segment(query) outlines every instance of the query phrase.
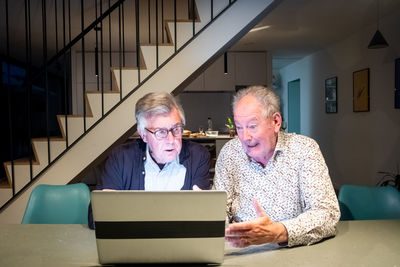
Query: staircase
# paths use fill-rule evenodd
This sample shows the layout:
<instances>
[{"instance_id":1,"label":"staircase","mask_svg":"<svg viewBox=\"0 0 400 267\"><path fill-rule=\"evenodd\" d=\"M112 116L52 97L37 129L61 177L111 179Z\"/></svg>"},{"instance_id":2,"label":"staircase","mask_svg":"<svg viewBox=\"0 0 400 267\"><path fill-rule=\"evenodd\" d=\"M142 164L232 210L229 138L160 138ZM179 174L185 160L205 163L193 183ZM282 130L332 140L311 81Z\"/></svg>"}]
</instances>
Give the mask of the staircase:
<instances>
[{"instance_id":1,"label":"staircase","mask_svg":"<svg viewBox=\"0 0 400 267\"><path fill-rule=\"evenodd\" d=\"M32 146L35 158L31 165L29 161L23 160L16 160L4 163L8 179L8 185L2 185L0 189L0 206L4 205L0 214L0 223L19 223L23 215L24 210L31 191L36 184L65 184L69 182L124 134L136 123L134 116L134 107L137 100L149 92L174 91L200 68L211 62L214 57L220 54L257 24L277 3L272 0L235 0L230 6L230 1L224 0L196 0L196 9L198 16L195 22L195 34L193 38L193 20L175 22L166 20L167 39L171 42L162 44L140 44L140 50L144 64L139 67L113 67L111 71L113 76L113 81L117 89L110 91L87 91L85 95L86 109L86 116L70 115L58 115L57 119L62 133L62 138L50 138L32 139ZM67 134L69 147L66 145ZM35 179L31 180L31 172ZM212 4L214 11L210 12ZM210 17L214 13L214 20ZM15 197L12 190L14 186Z\"/></svg>"}]
</instances>

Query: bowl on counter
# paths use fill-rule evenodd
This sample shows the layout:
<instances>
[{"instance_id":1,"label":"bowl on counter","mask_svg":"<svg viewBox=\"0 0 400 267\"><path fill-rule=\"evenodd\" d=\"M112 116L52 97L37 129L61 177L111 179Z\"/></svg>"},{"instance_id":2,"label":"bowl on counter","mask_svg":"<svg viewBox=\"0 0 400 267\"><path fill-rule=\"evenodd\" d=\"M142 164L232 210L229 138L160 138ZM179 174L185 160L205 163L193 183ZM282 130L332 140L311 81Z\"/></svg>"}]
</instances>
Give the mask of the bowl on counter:
<instances>
[{"instance_id":1,"label":"bowl on counter","mask_svg":"<svg viewBox=\"0 0 400 267\"><path fill-rule=\"evenodd\" d=\"M192 132L188 130L184 130L182 134L183 137L189 137L190 136Z\"/></svg>"},{"instance_id":2,"label":"bowl on counter","mask_svg":"<svg viewBox=\"0 0 400 267\"><path fill-rule=\"evenodd\" d=\"M218 131L206 131L206 136L213 137L214 137L218 136Z\"/></svg>"}]
</instances>

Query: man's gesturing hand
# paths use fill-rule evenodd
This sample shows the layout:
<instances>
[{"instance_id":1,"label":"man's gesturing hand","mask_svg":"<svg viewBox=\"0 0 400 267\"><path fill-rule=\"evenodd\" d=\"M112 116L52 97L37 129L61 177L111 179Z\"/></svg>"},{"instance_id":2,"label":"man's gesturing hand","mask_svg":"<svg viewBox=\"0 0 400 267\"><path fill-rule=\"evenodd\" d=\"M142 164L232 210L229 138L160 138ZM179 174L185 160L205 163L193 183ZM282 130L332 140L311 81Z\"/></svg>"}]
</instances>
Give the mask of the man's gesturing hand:
<instances>
[{"instance_id":1,"label":"man's gesturing hand","mask_svg":"<svg viewBox=\"0 0 400 267\"><path fill-rule=\"evenodd\" d=\"M256 210L257 214L257 218L251 221L231 224L226 230L225 238L232 246L237 247L246 247L252 245L256 245L273 242L278 243L287 242L288 238L288 234L285 226L281 223L277 222L273 222L258 203L256 199L253 200L253 205Z\"/></svg>"}]
</instances>

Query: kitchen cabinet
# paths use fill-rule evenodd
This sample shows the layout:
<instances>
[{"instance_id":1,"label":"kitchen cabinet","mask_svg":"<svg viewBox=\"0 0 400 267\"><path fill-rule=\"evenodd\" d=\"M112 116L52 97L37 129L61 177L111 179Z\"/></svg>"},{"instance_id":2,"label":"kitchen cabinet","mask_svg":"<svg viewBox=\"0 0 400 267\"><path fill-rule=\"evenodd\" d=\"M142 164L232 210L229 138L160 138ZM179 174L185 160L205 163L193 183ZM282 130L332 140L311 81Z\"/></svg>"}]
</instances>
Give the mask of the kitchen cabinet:
<instances>
[{"instance_id":1,"label":"kitchen cabinet","mask_svg":"<svg viewBox=\"0 0 400 267\"><path fill-rule=\"evenodd\" d=\"M227 52L227 59L228 73L224 75L224 55L221 56L193 81L185 88L185 91L235 91L236 85L267 85L267 76L268 72L267 63L267 52Z\"/></svg>"},{"instance_id":2,"label":"kitchen cabinet","mask_svg":"<svg viewBox=\"0 0 400 267\"><path fill-rule=\"evenodd\" d=\"M209 68L205 70L204 75L204 91L235 91L235 58L233 54L229 53L227 55L227 63L228 69L227 67L228 72L226 75L224 72L224 56L222 56L215 61Z\"/></svg>"},{"instance_id":3,"label":"kitchen cabinet","mask_svg":"<svg viewBox=\"0 0 400 267\"><path fill-rule=\"evenodd\" d=\"M266 53L258 52L247 52L245 53L235 53L235 62L236 60L235 69L235 79L236 85L267 85L267 58Z\"/></svg>"}]
</instances>

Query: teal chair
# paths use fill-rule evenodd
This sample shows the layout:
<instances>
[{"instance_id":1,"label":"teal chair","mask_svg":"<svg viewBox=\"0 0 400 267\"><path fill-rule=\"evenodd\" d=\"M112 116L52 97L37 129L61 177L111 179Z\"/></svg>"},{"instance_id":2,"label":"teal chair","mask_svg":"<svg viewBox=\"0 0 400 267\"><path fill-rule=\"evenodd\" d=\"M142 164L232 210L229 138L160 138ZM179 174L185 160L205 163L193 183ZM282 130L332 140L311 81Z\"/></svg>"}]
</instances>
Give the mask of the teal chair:
<instances>
[{"instance_id":1,"label":"teal chair","mask_svg":"<svg viewBox=\"0 0 400 267\"><path fill-rule=\"evenodd\" d=\"M77 184L65 185L49 185L41 184L35 187L31 193L22 221L22 224L88 224L88 208L90 200L90 192L88 187L82 183Z\"/></svg>"},{"instance_id":2,"label":"teal chair","mask_svg":"<svg viewBox=\"0 0 400 267\"><path fill-rule=\"evenodd\" d=\"M400 192L396 189L392 187L373 187L350 185L343 185L340 190L338 198L341 212L341 220L367 220L390 219L400 219Z\"/></svg>"}]
</instances>

